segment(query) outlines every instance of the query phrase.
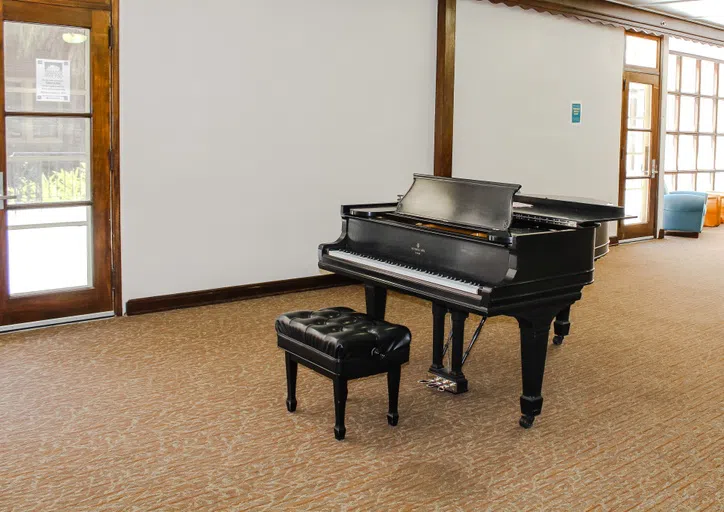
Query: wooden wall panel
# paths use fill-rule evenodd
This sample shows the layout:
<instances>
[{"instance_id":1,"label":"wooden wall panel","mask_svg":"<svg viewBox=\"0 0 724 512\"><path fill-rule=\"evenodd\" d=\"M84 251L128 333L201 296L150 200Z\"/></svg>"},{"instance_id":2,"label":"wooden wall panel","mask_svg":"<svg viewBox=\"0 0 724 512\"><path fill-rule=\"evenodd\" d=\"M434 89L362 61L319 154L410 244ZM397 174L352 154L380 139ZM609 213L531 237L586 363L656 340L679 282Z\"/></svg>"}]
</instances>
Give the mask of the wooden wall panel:
<instances>
[{"instance_id":1,"label":"wooden wall panel","mask_svg":"<svg viewBox=\"0 0 724 512\"><path fill-rule=\"evenodd\" d=\"M434 175L450 177L452 173L454 109L455 69L456 0L438 0L437 56L436 97L435 121L434 160Z\"/></svg>"}]
</instances>

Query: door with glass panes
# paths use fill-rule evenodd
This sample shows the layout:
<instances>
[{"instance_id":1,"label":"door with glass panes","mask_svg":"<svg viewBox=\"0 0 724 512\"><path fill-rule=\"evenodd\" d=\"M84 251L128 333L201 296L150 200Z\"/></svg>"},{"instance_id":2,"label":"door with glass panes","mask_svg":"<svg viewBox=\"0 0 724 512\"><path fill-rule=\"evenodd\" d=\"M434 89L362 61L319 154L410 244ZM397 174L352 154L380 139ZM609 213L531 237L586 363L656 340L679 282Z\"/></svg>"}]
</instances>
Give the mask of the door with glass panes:
<instances>
[{"instance_id":1,"label":"door with glass panes","mask_svg":"<svg viewBox=\"0 0 724 512\"><path fill-rule=\"evenodd\" d=\"M85 317L112 311L110 201L111 108L110 11L42 4L35 2L0 0L2 15L2 107L3 118L0 131L0 176L3 194L0 207L0 324L4 326L41 322L56 318Z\"/></svg>"},{"instance_id":2,"label":"door with glass panes","mask_svg":"<svg viewBox=\"0 0 724 512\"><path fill-rule=\"evenodd\" d=\"M656 228L656 216L659 186L660 88L660 38L640 34L628 33L625 36L625 67L623 79L623 99L620 164L619 201L624 206L627 218L619 223L618 238L622 240L643 237L653 236Z\"/></svg>"}]
</instances>

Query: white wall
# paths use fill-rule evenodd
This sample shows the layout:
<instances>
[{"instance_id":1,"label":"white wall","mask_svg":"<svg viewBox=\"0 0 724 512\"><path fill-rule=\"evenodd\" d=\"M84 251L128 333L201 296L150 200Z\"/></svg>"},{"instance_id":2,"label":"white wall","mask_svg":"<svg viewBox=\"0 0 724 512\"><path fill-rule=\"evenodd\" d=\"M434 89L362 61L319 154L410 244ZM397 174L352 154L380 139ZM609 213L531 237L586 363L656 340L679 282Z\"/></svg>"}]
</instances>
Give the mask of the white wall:
<instances>
[{"instance_id":1,"label":"white wall","mask_svg":"<svg viewBox=\"0 0 724 512\"><path fill-rule=\"evenodd\" d=\"M432 172L435 60L436 0L206 0L125 0L121 2L121 139L123 279L123 301L134 298L315 275L317 244L334 240L340 232L339 207L342 203L393 200L410 185L412 172Z\"/></svg>"},{"instance_id":2,"label":"white wall","mask_svg":"<svg viewBox=\"0 0 724 512\"><path fill-rule=\"evenodd\" d=\"M589 197L618 203L620 133L624 44L624 30L471 0L458 0L454 146L454 176L521 183L523 192ZM574 100L582 102L582 125L571 125L571 104Z\"/></svg>"}]
</instances>

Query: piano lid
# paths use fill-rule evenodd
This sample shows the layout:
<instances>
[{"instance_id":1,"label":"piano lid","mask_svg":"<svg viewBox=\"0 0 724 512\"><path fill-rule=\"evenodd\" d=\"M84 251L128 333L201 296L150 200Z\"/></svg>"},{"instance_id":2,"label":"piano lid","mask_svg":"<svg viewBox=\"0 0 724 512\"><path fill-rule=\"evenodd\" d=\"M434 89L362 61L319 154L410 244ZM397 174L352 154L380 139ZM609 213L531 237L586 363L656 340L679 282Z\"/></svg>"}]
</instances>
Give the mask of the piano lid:
<instances>
[{"instance_id":1,"label":"piano lid","mask_svg":"<svg viewBox=\"0 0 724 512\"><path fill-rule=\"evenodd\" d=\"M507 231L512 223L513 196L519 191L521 185L456 178L439 177L428 175L415 174L412 186L398 204L395 214L413 218L430 220L451 225L495 231Z\"/></svg>"},{"instance_id":2,"label":"piano lid","mask_svg":"<svg viewBox=\"0 0 724 512\"><path fill-rule=\"evenodd\" d=\"M620 220L625 218L624 208L604 201L586 198L543 195L515 195L514 213L532 216L541 216L573 221L579 226L583 226L602 222Z\"/></svg>"}]
</instances>

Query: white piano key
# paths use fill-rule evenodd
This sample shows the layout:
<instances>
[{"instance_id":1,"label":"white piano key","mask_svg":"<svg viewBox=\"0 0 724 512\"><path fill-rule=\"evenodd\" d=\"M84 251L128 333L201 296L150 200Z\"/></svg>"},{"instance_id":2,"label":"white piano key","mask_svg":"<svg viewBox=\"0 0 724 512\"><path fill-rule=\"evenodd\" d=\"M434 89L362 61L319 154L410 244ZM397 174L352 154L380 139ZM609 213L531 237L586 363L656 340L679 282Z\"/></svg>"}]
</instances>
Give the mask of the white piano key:
<instances>
[{"instance_id":1,"label":"white piano key","mask_svg":"<svg viewBox=\"0 0 724 512\"><path fill-rule=\"evenodd\" d=\"M422 281L460 291L473 294L478 294L479 290L479 286L473 283L464 281L433 272L415 268L411 266L407 265L398 264L340 250L333 250L328 252L329 257L352 263L359 264L403 277L413 278L417 280Z\"/></svg>"}]
</instances>

